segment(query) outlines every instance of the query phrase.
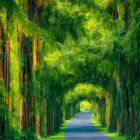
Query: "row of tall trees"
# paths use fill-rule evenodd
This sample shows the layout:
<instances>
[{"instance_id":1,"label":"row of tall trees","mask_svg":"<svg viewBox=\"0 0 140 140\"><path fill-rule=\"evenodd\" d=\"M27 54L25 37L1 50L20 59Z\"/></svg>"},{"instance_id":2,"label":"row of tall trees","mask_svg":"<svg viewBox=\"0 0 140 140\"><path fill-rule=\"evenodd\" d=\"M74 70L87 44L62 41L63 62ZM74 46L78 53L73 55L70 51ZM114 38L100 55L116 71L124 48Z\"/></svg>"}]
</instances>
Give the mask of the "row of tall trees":
<instances>
[{"instance_id":1,"label":"row of tall trees","mask_svg":"<svg viewBox=\"0 0 140 140\"><path fill-rule=\"evenodd\" d=\"M9 0L1 0L0 3L0 137L3 139L37 139L37 136L48 136L58 131L60 126L64 119L68 119L78 113L80 110L79 102L85 99L89 100L93 105L93 111L104 127L106 125L109 131L118 131L120 135L127 135L130 139L133 138L139 139L140 119L140 88L140 66L139 68L140 60L140 47L139 35L140 31L139 12L139 0L108 0L104 1L98 0L69 0L71 1L63 0Z\"/></svg>"}]
</instances>

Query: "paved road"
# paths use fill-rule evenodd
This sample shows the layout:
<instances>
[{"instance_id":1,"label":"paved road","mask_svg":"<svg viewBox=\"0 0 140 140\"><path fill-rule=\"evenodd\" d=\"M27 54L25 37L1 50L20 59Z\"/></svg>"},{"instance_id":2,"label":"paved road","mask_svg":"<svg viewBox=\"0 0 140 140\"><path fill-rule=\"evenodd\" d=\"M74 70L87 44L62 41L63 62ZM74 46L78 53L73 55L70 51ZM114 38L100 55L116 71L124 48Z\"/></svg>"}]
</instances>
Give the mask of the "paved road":
<instances>
[{"instance_id":1,"label":"paved road","mask_svg":"<svg viewBox=\"0 0 140 140\"><path fill-rule=\"evenodd\" d=\"M66 127L65 132L65 140L114 140L108 137L103 134L95 127L90 119L91 115L91 113L87 111L83 111L81 112L71 121L69 123Z\"/></svg>"}]
</instances>

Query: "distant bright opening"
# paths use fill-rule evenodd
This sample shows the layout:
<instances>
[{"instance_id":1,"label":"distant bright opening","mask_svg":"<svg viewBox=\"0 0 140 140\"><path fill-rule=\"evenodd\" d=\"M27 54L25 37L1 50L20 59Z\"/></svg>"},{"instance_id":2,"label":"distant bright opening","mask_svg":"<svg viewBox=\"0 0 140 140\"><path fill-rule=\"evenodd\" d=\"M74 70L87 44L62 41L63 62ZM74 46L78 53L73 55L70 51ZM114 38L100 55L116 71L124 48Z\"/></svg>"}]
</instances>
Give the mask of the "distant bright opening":
<instances>
[{"instance_id":1,"label":"distant bright opening","mask_svg":"<svg viewBox=\"0 0 140 140\"><path fill-rule=\"evenodd\" d=\"M88 111L92 112L93 108L93 105L86 100L84 100L80 102L80 111Z\"/></svg>"}]
</instances>

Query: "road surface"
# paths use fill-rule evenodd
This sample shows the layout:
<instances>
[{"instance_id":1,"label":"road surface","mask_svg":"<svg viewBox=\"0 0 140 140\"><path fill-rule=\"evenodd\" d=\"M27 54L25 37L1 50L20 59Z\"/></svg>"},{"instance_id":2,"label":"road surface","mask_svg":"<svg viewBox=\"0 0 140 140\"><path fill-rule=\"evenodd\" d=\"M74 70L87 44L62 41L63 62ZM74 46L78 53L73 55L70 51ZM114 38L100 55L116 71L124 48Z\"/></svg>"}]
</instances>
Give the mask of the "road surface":
<instances>
[{"instance_id":1,"label":"road surface","mask_svg":"<svg viewBox=\"0 0 140 140\"><path fill-rule=\"evenodd\" d=\"M106 136L97 129L93 124L90 118L91 118L91 113L87 111L83 111L79 113L74 119L70 121L68 125L66 126L65 133L65 140L113 140L113 139Z\"/></svg>"}]
</instances>

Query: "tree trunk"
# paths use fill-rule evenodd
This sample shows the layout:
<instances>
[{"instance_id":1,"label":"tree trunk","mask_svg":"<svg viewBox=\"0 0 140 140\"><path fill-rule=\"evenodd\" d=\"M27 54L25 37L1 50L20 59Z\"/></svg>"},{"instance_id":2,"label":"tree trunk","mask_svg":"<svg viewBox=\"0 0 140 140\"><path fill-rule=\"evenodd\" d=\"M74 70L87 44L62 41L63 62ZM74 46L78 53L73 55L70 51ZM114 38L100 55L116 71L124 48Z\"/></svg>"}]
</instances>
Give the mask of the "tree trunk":
<instances>
[{"instance_id":1,"label":"tree trunk","mask_svg":"<svg viewBox=\"0 0 140 140\"><path fill-rule=\"evenodd\" d=\"M0 82L1 82L3 81L4 77L4 53L3 38L3 26L1 22L0 23L0 42L1 40L0 45ZM5 114L1 114L0 117L0 137L2 135L5 129ZM3 99L3 103L4 101L4 97L2 97ZM0 83L1 85L2 83Z\"/></svg>"},{"instance_id":2,"label":"tree trunk","mask_svg":"<svg viewBox=\"0 0 140 140\"><path fill-rule=\"evenodd\" d=\"M4 52L3 39L3 26L1 22L0 23L0 42L1 40L0 45L0 78L4 78Z\"/></svg>"},{"instance_id":3,"label":"tree trunk","mask_svg":"<svg viewBox=\"0 0 140 140\"><path fill-rule=\"evenodd\" d=\"M35 119L34 101L34 97L32 91L32 68L33 64L32 47L32 40L29 38L25 37L25 35L23 34L20 41L21 41L20 47L22 60L21 78L21 81L23 85L22 89L23 97L22 113L21 120L22 128L26 130L29 128L31 128L32 131L34 131Z\"/></svg>"},{"instance_id":4,"label":"tree trunk","mask_svg":"<svg viewBox=\"0 0 140 140\"><path fill-rule=\"evenodd\" d=\"M2 25L1 20L0 23L0 42L1 40L0 45L0 79L4 80L4 82L5 88L8 94L8 96L7 97L3 97L3 100L6 105L6 110L5 110L6 112L7 113L2 115L3 117L0 118L1 121L0 124L2 127L2 131L4 131L6 127L7 130L9 126L8 121L8 119L6 114L7 114L9 113L10 109L10 41L7 40L7 36L4 32L4 26L5 26L7 25ZM9 18L8 17L8 13L6 19L8 20Z\"/></svg>"},{"instance_id":5,"label":"tree trunk","mask_svg":"<svg viewBox=\"0 0 140 140\"><path fill-rule=\"evenodd\" d=\"M127 0L125 2L125 13L124 17L125 25L125 29L128 29L129 25L130 25L129 20L130 16L129 3L128 4Z\"/></svg>"}]
</instances>

